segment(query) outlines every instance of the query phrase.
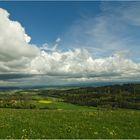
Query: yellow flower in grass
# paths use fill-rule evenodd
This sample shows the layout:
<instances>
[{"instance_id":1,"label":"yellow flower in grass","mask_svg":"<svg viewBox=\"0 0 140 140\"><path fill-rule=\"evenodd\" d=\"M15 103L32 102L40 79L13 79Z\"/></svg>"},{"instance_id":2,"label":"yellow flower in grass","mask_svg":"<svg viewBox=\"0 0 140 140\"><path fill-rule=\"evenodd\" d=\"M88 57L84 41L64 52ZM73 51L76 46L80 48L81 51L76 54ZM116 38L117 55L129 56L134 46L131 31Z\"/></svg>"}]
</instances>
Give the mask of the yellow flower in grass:
<instances>
[{"instance_id":1,"label":"yellow flower in grass","mask_svg":"<svg viewBox=\"0 0 140 140\"><path fill-rule=\"evenodd\" d=\"M37 102L42 103L49 104L53 102L49 100L40 100Z\"/></svg>"}]
</instances>

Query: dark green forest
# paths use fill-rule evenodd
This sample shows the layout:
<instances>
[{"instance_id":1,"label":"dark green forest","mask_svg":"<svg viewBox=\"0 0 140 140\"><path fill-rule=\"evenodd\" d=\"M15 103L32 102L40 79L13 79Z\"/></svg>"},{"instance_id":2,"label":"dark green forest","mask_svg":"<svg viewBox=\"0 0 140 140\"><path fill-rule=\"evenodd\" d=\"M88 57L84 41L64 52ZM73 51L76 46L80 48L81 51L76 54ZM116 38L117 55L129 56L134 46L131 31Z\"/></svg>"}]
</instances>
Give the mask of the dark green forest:
<instances>
[{"instance_id":1,"label":"dark green forest","mask_svg":"<svg viewBox=\"0 0 140 140\"><path fill-rule=\"evenodd\" d=\"M38 98L42 99L46 99L50 97L53 97L58 99L62 102L85 106L91 106L101 108L113 108L111 109L119 108L138 109L139 111L140 107L140 84L124 84L122 85L101 86L99 87L87 87L63 89L41 89L37 90L33 89L27 90L4 91L1 91L0 98L0 107L3 108L32 108L30 109L36 108L37 105L35 103L38 99Z\"/></svg>"},{"instance_id":2,"label":"dark green forest","mask_svg":"<svg viewBox=\"0 0 140 140\"><path fill-rule=\"evenodd\" d=\"M64 101L67 102L74 104L82 105L87 106L101 107L106 108L123 108L136 109L140 109L140 84L126 84L122 85L113 85L109 86L93 87L88 87L64 90L41 90L39 94L39 95L46 96L50 96L59 98L63 98Z\"/></svg>"}]
</instances>

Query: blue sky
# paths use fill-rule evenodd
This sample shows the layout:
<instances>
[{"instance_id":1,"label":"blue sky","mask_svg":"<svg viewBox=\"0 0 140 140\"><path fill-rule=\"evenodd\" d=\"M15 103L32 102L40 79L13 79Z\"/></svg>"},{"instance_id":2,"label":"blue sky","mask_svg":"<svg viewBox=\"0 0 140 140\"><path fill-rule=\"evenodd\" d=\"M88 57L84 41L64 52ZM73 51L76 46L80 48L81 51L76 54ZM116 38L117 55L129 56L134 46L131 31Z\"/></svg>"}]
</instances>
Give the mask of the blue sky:
<instances>
[{"instance_id":1,"label":"blue sky","mask_svg":"<svg viewBox=\"0 0 140 140\"><path fill-rule=\"evenodd\" d=\"M108 30L101 33L99 32L99 36L101 37L100 33L101 34L106 34L105 36L112 37L112 40L117 43L123 45L123 46L120 50L123 48L124 52L131 48L131 52L134 51L133 49L139 49L139 39L140 33L138 25L140 21L134 19L139 19L139 15L140 9L139 11L140 2L109 2L91 1L87 2L85 1L81 2L61 1L55 1L49 2L45 1L41 2L37 1L31 2L23 1L25 2L14 1L16 2L0 2L0 6L10 12L10 19L20 22L25 29L27 34L31 37L31 43L36 44L40 46L45 43L49 43L52 47L55 43L55 41L58 37L61 38L61 49L66 49L78 47L91 48L88 50L93 51L92 47L99 49L103 46L108 49L110 47L107 47L110 42L111 41L107 42L107 46L105 46L104 45L104 40L97 42L98 38L97 38L92 34L85 34L97 26L100 22L99 20L103 20L104 27L98 27L101 28L105 28L102 30ZM118 50L114 49L113 50L101 53L100 56L105 56L109 53L113 53ZM135 61L139 61L137 50L133 57L132 57ZM123 16L125 12L126 16L126 20ZM104 39L104 36L102 36L102 39Z\"/></svg>"},{"instance_id":2,"label":"blue sky","mask_svg":"<svg viewBox=\"0 0 140 140\"><path fill-rule=\"evenodd\" d=\"M25 28L27 32L32 38L31 42L37 44L42 44L47 42L45 41L52 42L56 40L58 36L63 36L64 34L67 30L72 24L75 20L79 19L84 15L88 16L92 15L93 16L100 12L99 3L100 2L64 2L66 1L60 2L54 2L56 1L48 2L44 2L46 1L41 2L37 1L32 2L28 2L24 1L26 2L0 2L1 7L6 9L10 12L11 16L10 17L11 19L19 21Z\"/></svg>"},{"instance_id":3,"label":"blue sky","mask_svg":"<svg viewBox=\"0 0 140 140\"><path fill-rule=\"evenodd\" d=\"M139 39L140 33L140 2L122 1L85 1L81 2L63 1L41 2L37 1L31 2L26 1L20 2L16 1L12 2L0 2L0 85L48 85L85 83L119 81L140 81L140 43Z\"/></svg>"}]
</instances>

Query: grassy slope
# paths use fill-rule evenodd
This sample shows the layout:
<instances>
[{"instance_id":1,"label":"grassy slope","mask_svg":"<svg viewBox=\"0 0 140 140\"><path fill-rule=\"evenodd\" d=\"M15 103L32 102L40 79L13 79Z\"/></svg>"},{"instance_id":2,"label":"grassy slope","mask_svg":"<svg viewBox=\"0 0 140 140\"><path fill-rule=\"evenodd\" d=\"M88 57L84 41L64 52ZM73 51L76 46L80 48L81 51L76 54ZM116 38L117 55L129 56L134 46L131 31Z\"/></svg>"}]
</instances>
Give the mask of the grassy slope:
<instances>
[{"instance_id":1,"label":"grassy slope","mask_svg":"<svg viewBox=\"0 0 140 140\"><path fill-rule=\"evenodd\" d=\"M36 104L40 108L48 108L47 110L45 109L0 109L0 138L140 138L140 132L139 134L140 126L140 111L136 110L119 109L115 110L106 110L99 111L93 107L79 106L67 103L61 102L60 103L60 99L49 97L46 99L40 96L33 96L36 100L30 102ZM38 101L51 101L51 103L41 103Z\"/></svg>"},{"instance_id":2,"label":"grassy slope","mask_svg":"<svg viewBox=\"0 0 140 140\"><path fill-rule=\"evenodd\" d=\"M52 109L65 110L80 110L89 111L95 109L95 107L91 107L76 105L69 103L64 102L59 98L60 99L52 97L46 97L48 98L44 100L42 97L37 98L40 100L36 101L32 101L31 103L37 104L36 105L37 107L42 108ZM49 101L52 103L47 103ZM40 103L43 102L45 103ZM46 104L45 102L46 100Z\"/></svg>"},{"instance_id":3,"label":"grassy slope","mask_svg":"<svg viewBox=\"0 0 140 140\"><path fill-rule=\"evenodd\" d=\"M94 109L90 110L87 111L86 108L82 110L69 109L65 110L41 110L33 109L35 110L21 109L23 110L17 109L19 110L13 109L0 109L0 138L140 138L140 132L139 134L140 126L140 111L130 110L124 110L120 109L112 111L98 111Z\"/></svg>"}]
</instances>

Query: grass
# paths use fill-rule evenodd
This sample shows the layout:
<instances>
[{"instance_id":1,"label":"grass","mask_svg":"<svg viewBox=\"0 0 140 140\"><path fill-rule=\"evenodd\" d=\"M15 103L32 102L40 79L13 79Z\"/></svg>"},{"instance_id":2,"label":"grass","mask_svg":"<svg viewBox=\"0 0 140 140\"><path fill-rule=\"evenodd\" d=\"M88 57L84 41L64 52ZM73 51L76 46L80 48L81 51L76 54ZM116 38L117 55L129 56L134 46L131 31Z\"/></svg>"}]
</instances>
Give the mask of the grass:
<instances>
[{"instance_id":1,"label":"grass","mask_svg":"<svg viewBox=\"0 0 140 140\"><path fill-rule=\"evenodd\" d=\"M139 134L140 126L140 113L139 111L122 109L105 111L98 111L94 109L90 111L70 110L44 110L32 109L34 110L28 109L0 109L0 138L17 138L15 139L22 138L61 138L98 138L140 138L140 132Z\"/></svg>"},{"instance_id":2,"label":"grass","mask_svg":"<svg viewBox=\"0 0 140 140\"><path fill-rule=\"evenodd\" d=\"M53 102L49 100L39 100L38 102L40 103L51 104Z\"/></svg>"},{"instance_id":3,"label":"grass","mask_svg":"<svg viewBox=\"0 0 140 140\"><path fill-rule=\"evenodd\" d=\"M36 106L43 109L43 108L46 109L44 108L49 109L64 110L80 110L89 111L95 109L95 107L91 107L83 106L76 105L69 103L63 102L62 99L58 98L60 99L52 97L47 97L47 99L40 98L39 100L32 102L30 103L36 104Z\"/></svg>"},{"instance_id":4,"label":"grass","mask_svg":"<svg viewBox=\"0 0 140 140\"><path fill-rule=\"evenodd\" d=\"M92 138L101 139L112 139L110 138L117 139L127 138L132 139L140 139L140 132L139 134L140 126L140 110L122 109L117 109L113 110L108 108L109 109L100 109L93 107L84 106L76 105L64 102L59 98L49 97L45 97L37 95L33 95L29 103L37 105L35 109L18 109L4 108L0 108L0 139L52 139L50 138L59 139L94 139Z\"/></svg>"}]
</instances>

